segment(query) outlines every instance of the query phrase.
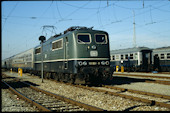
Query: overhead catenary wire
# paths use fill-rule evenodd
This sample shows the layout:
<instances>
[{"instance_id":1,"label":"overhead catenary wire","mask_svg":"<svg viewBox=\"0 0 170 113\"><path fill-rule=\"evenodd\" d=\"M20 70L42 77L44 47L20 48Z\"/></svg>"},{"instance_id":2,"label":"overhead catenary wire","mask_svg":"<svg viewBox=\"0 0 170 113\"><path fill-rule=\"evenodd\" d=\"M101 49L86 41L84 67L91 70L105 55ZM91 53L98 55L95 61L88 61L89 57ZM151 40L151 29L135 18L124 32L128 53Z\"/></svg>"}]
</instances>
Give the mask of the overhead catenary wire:
<instances>
[{"instance_id":1,"label":"overhead catenary wire","mask_svg":"<svg viewBox=\"0 0 170 113\"><path fill-rule=\"evenodd\" d=\"M109 1L108 7L106 3L101 5L100 6L99 12L97 12L98 7L96 8L97 7L92 8L92 12L91 9L91 7L88 7L88 3L86 6L82 7L80 6L84 4L82 4L76 7L75 10L78 10L74 12L73 13L74 9L72 10L70 10L67 14L69 15L65 15L61 9L61 7L58 7L61 14L61 17L63 17L63 20L61 19L59 15L57 16L56 20L61 20L57 22L59 22L65 21L71 19L69 20L74 20L72 19L75 18L75 24L79 23L79 25L81 25L86 22L84 21L90 20L88 23L93 24L93 22L91 21L94 16L99 16L103 18L98 18L98 23L99 25L102 23L99 24L99 19L102 19L102 21L103 29L108 30L110 30L107 28L111 27L116 28L116 25L122 25L124 21L125 22L127 23L134 17L131 15L125 16L121 18L118 13L118 8L120 9L119 5L120 6L124 6L123 5L115 3L116 2L113 3ZM155 21L157 23L148 24L142 23L136 24L136 28L139 29L144 29L144 33L142 34L149 33L154 35L152 36L159 37L168 37L168 35L163 33L165 33L164 30L156 30L150 29L151 26L155 26L160 23L167 22L169 22L168 17L167 19L163 18L156 18L154 15L155 12L153 11L157 11L163 13L167 14L168 16L169 12L164 6L168 6L169 4L160 3L159 5L148 5L146 2L145 5L143 9L142 10L140 6L139 9L135 9L138 7L133 6L129 8L127 6L123 7L121 7L124 11L124 9L128 9L128 11L134 10L136 11L140 11L134 16L139 17L143 14L147 14L147 15L149 19L148 21L151 21L151 17L148 15L151 14L153 22ZM21 16L14 14L16 8L19 5L10 8L15 10L12 11L10 9L11 15L10 13L8 14L2 15L2 21L3 25L2 28L6 28L5 29L7 33L7 30L15 33L16 34L18 33L16 32L15 32L10 29L6 29L8 27L4 25L4 22L6 25L10 23L11 24L15 24L15 26L19 28L20 26L21 25L27 27L32 26L34 26L28 23L22 23L25 21L15 22L14 20L15 18L23 20L25 19L26 20L30 19L31 21L34 19L38 19L38 20L42 19L52 21L49 19L54 19L50 17L52 16L47 17L46 15L52 6L55 6L54 4L54 0L53 3L51 3L47 4L48 8L46 7L47 9L44 9L40 14L43 12L45 12L43 16L41 17L37 15L35 16L28 16L30 15L24 16L21 15ZM133 31L133 26L129 27L130 26L125 26L125 28L119 29L112 29L111 35L115 33L118 34L123 34L130 31L130 32ZM115 10L112 10L115 15L111 16L113 17L109 16L114 20L108 21L104 21L105 18L104 18L103 14L111 9L108 8L112 7L113 6ZM83 19L80 18L76 16L73 15L79 13L83 10L89 11ZM35 36L28 36L30 40L27 39L27 41L31 41L33 39L35 39L35 42L39 42L37 40L38 35L35 33L32 33L37 35ZM56 12L56 16L58 14L56 8L56 6L55 8ZM100 25L99 29L102 28ZM50 30L51 29L48 29L48 33ZM69 17L65 18L64 17L68 16ZM76 20L81 19L78 21ZM63 25L64 22L61 24ZM58 6L60 6L59 3ZM71 24L72 21L70 21ZM36 28L38 26L37 24ZM165 30L168 31L168 29ZM145 32L145 31L149 31L147 32ZM80 7L80 12L79 10ZM17 16L12 16L15 15ZM125 18L128 17L130 18ZM90 12L89 10L90 8ZM80 20L80 24L79 22Z\"/></svg>"},{"instance_id":2,"label":"overhead catenary wire","mask_svg":"<svg viewBox=\"0 0 170 113\"><path fill-rule=\"evenodd\" d=\"M123 18L116 22L114 22L114 21L107 24L102 25L105 26L111 25L118 22L122 22L128 19L133 18L133 16L129 16L124 18ZM148 13L153 10L156 10L154 9L151 9L144 11L140 13L135 14L136 17L143 14ZM164 4L160 6L158 6L158 8L169 5L170 4ZM156 23L157 22L152 22L152 24ZM97 28L100 29L100 28L101 27Z\"/></svg>"},{"instance_id":3,"label":"overhead catenary wire","mask_svg":"<svg viewBox=\"0 0 170 113\"><path fill-rule=\"evenodd\" d=\"M2 30L3 32L6 22L12 13L13 13L19 2L19 0L14 6L8 15L5 19L3 27L2 26Z\"/></svg>"},{"instance_id":4,"label":"overhead catenary wire","mask_svg":"<svg viewBox=\"0 0 170 113\"><path fill-rule=\"evenodd\" d=\"M100 0L99 6L97 10L97 15L98 19L97 17L98 21L98 23L103 29L103 26L101 18L100 9L101 2Z\"/></svg>"},{"instance_id":5,"label":"overhead catenary wire","mask_svg":"<svg viewBox=\"0 0 170 113\"><path fill-rule=\"evenodd\" d=\"M50 4L39 17L38 19L39 19L43 17L44 14L45 16L45 14L51 7L53 3L53 0L52 1ZM37 25L39 21L37 22L35 22L37 23L33 25L36 26Z\"/></svg>"},{"instance_id":6,"label":"overhead catenary wire","mask_svg":"<svg viewBox=\"0 0 170 113\"><path fill-rule=\"evenodd\" d=\"M62 17L59 9L58 6L57 2L59 1L56 1L56 5L57 11L59 15L61 20L63 20L63 17Z\"/></svg>"},{"instance_id":7,"label":"overhead catenary wire","mask_svg":"<svg viewBox=\"0 0 170 113\"><path fill-rule=\"evenodd\" d=\"M89 4L90 1L88 1L88 2L82 5L78 8L73 11L62 19L63 20L59 20L54 24L58 24L56 23L67 20L73 20L68 18L70 16L81 9L82 8L86 6L88 4Z\"/></svg>"}]
</instances>

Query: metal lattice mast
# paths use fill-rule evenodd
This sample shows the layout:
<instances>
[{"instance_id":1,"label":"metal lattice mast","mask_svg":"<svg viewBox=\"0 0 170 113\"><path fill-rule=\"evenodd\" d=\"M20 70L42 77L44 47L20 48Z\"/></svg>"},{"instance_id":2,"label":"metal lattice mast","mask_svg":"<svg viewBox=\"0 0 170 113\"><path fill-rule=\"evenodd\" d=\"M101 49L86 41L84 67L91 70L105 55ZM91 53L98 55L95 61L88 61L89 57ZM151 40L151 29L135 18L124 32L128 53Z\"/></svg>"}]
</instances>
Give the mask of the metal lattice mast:
<instances>
[{"instance_id":1,"label":"metal lattice mast","mask_svg":"<svg viewBox=\"0 0 170 113\"><path fill-rule=\"evenodd\" d=\"M133 46L136 47L136 38L135 25L135 12L133 10L134 17L133 28L134 28L133 31L134 29L133 40Z\"/></svg>"}]
</instances>

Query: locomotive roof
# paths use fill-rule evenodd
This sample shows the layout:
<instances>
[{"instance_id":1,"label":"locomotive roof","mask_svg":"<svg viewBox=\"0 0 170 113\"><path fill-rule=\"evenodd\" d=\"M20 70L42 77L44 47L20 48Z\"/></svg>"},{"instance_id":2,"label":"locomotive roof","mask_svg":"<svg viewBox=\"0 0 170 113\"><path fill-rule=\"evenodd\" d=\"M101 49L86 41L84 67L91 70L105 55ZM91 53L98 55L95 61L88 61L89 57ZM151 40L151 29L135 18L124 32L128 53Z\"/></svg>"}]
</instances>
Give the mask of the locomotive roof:
<instances>
[{"instance_id":1,"label":"locomotive roof","mask_svg":"<svg viewBox=\"0 0 170 113\"><path fill-rule=\"evenodd\" d=\"M132 48L121 49L115 50L111 50L110 53L113 54L117 54L128 53L139 52L143 50L152 50L147 47L134 47Z\"/></svg>"},{"instance_id":2,"label":"locomotive roof","mask_svg":"<svg viewBox=\"0 0 170 113\"><path fill-rule=\"evenodd\" d=\"M71 33L76 32L80 32L78 31L83 32L87 32L85 31L90 32L94 31L98 32L102 32L107 33L106 31L98 30L94 30L92 29L93 27L90 28L77 26L72 26L74 27L71 27L64 31L64 33L57 34L53 36L52 36L43 43L45 43L49 41L53 41L51 40L58 38L58 39L62 38ZM36 46L34 47L37 48L41 46L41 44L40 44Z\"/></svg>"}]
</instances>

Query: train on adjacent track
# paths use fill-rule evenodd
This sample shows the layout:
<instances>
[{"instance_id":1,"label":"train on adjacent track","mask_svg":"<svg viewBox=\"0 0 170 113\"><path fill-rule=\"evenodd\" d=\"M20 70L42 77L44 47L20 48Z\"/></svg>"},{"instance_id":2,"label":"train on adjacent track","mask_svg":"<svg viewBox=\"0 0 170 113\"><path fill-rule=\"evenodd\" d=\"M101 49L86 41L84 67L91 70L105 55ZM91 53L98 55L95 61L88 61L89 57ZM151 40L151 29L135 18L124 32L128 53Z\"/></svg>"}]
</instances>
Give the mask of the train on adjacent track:
<instances>
[{"instance_id":1,"label":"train on adjacent track","mask_svg":"<svg viewBox=\"0 0 170 113\"><path fill-rule=\"evenodd\" d=\"M110 55L109 40L109 36L107 32L98 30L94 30L91 28L76 26L68 28L65 32L51 37L48 40L43 43L43 62L44 78L50 78L55 79L59 81L63 81L78 84L101 84L103 81L112 77L113 69L110 68ZM24 72L29 72L36 75L41 75L41 45L39 45L35 47L21 53L15 55L2 61L2 67L7 69L11 69L11 68L17 72L18 68L22 68Z\"/></svg>"},{"instance_id":2,"label":"train on adjacent track","mask_svg":"<svg viewBox=\"0 0 170 113\"><path fill-rule=\"evenodd\" d=\"M115 50L111 50L110 53L111 57L110 60L111 65L114 69L114 71L116 70L116 66L120 67L117 69L121 70L122 65L123 66L125 71L129 72L130 71L137 72L135 71L146 72L156 71L163 72L170 72L170 46L166 47L164 47L153 49L146 47L136 47L124 49Z\"/></svg>"}]
</instances>

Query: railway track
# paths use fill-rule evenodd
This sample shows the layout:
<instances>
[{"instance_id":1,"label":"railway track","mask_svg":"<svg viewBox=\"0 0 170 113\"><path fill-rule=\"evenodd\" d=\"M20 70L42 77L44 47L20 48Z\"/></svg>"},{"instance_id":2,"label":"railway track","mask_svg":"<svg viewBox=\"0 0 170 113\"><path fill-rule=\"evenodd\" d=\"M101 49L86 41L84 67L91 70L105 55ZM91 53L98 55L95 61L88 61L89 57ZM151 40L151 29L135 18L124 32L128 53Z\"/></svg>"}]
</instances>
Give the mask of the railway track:
<instances>
[{"instance_id":1,"label":"railway track","mask_svg":"<svg viewBox=\"0 0 170 113\"><path fill-rule=\"evenodd\" d=\"M170 102L169 99L169 97L164 95L154 94L154 98L155 97L157 98L162 97L160 98L165 100L161 101L162 102L152 99L153 95L152 97L153 94L148 94L150 93L143 92L140 94L140 92L135 90L125 89L117 87L112 87L113 88L111 89L110 89L111 87L111 86L105 85L104 87L104 85L101 87L90 87L79 85L74 85L66 83L63 84L71 85L72 86L81 88L86 89L93 91L100 92L104 92L107 96L107 94L116 96L117 97L122 97L127 99L134 100L134 102L139 101L144 103L142 104L147 103L146 105L150 106L157 105L154 107L160 106L165 107L167 107L162 109L166 109L168 108L170 109L168 101L169 102ZM135 95L132 95L136 93L139 93L139 95L143 95L143 94L148 95L152 95L149 97L150 99L133 96ZM129 92L132 92L132 94L127 93ZM116 90L114 93L113 90ZM64 82L60 82L58 83L62 83ZM111 90L109 92L109 89ZM106 109L108 108L103 108ZM92 103L91 105L93 105ZM134 106L135 108L135 105Z\"/></svg>"},{"instance_id":2,"label":"railway track","mask_svg":"<svg viewBox=\"0 0 170 113\"><path fill-rule=\"evenodd\" d=\"M153 78L157 78L170 79L170 77L166 76L168 77L164 76L157 76L145 75L137 75L133 74L135 75L130 74L126 74L116 73L116 75L131 76L138 77Z\"/></svg>"},{"instance_id":3,"label":"railway track","mask_svg":"<svg viewBox=\"0 0 170 113\"><path fill-rule=\"evenodd\" d=\"M105 92L103 93L108 94L121 97L132 100L146 103L150 104L151 106L155 105L168 108L170 109L170 96L157 94L151 93L140 91L133 90L121 88L109 86L105 86L96 88L97 87L90 87L79 85L73 85L76 87L87 89L92 91L101 92ZM124 91L128 91L132 93L136 93L144 95L151 96L153 97L154 96L158 98L158 97L160 98L167 99L163 102L160 102L155 100L151 100L146 98L143 98L136 96L124 94L121 94L121 92L126 92ZM110 88L118 90L122 91L120 92L115 92L107 90L106 88ZM102 88L104 87L105 89Z\"/></svg>"},{"instance_id":4,"label":"railway track","mask_svg":"<svg viewBox=\"0 0 170 113\"><path fill-rule=\"evenodd\" d=\"M170 99L170 96L169 95L165 95L153 93L141 91L124 88L116 87L115 86L103 85L103 87L112 89L119 90L122 92L127 92L125 91L130 92L132 92L133 93L145 95L149 96L158 97L156 98Z\"/></svg>"},{"instance_id":5,"label":"railway track","mask_svg":"<svg viewBox=\"0 0 170 113\"><path fill-rule=\"evenodd\" d=\"M146 78L144 77L149 78L161 78L168 79L169 80L170 78L170 77L165 77L161 76L163 77L159 76L150 76L140 75L136 75L122 74L116 74L112 77L122 77L120 76L126 77L124 76L128 77L128 76L132 77L130 76L135 77L141 77ZM158 80L150 79L145 79L147 80L144 80L141 82L154 83L166 85L170 85L170 81Z\"/></svg>"},{"instance_id":6,"label":"railway track","mask_svg":"<svg viewBox=\"0 0 170 113\"><path fill-rule=\"evenodd\" d=\"M104 110L99 108L82 103L78 102L68 98L58 95L52 93L41 89L37 88L36 87L31 85L26 82L22 82L17 79L10 81L9 78L7 82L6 83L3 79L2 82L8 86L11 91L18 95L18 96L24 100L25 100L33 105L34 105L40 109L40 111L57 111L61 112L70 111L104 111Z\"/></svg>"}]
</instances>

